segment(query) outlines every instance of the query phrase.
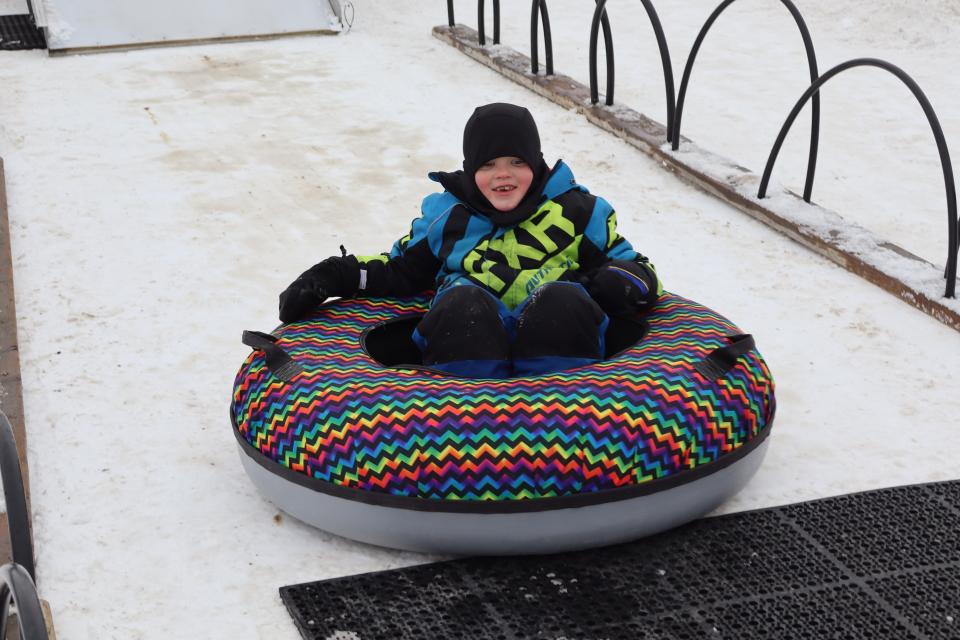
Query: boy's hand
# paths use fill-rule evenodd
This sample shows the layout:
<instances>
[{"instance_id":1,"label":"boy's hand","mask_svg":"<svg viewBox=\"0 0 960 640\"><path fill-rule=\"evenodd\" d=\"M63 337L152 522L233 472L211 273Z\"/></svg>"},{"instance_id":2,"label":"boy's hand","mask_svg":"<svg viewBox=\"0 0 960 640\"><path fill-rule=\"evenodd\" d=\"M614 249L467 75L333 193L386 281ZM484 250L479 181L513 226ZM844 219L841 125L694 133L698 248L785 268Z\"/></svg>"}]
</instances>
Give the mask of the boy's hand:
<instances>
[{"instance_id":1,"label":"boy's hand","mask_svg":"<svg viewBox=\"0 0 960 640\"><path fill-rule=\"evenodd\" d=\"M356 294L359 281L359 264L354 256L328 258L303 273L279 295L279 316L281 321L285 323L296 321L304 318L329 297L334 296L346 297Z\"/></svg>"},{"instance_id":2,"label":"boy's hand","mask_svg":"<svg viewBox=\"0 0 960 640\"><path fill-rule=\"evenodd\" d=\"M307 287L298 279L279 295L279 319L284 323L294 322L305 317L328 297L324 289L320 287Z\"/></svg>"},{"instance_id":3,"label":"boy's hand","mask_svg":"<svg viewBox=\"0 0 960 640\"><path fill-rule=\"evenodd\" d=\"M630 316L653 306L657 298L657 285L656 276L645 266L637 262L626 260L613 260L597 270L593 276L587 288L591 296L609 316Z\"/></svg>"}]
</instances>

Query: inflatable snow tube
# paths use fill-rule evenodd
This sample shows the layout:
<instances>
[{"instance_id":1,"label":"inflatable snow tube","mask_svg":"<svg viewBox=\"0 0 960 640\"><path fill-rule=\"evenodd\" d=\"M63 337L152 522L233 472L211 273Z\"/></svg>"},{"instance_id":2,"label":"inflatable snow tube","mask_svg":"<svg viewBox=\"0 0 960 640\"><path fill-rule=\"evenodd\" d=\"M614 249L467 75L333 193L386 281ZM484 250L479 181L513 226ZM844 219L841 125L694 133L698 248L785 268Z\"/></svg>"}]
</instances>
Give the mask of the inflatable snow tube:
<instances>
[{"instance_id":1,"label":"inflatable snow tube","mask_svg":"<svg viewBox=\"0 0 960 640\"><path fill-rule=\"evenodd\" d=\"M662 531L706 514L744 486L762 461L775 410L773 379L751 338L711 309L667 292L647 319L643 339L621 326L616 353L599 363L548 375L501 380L461 378L406 364L418 357L409 335L430 298L337 300L323 306L312 319L279 327L272 335L244 332L244 342L254 348L237 374L230 414L243 466L260 492L282 510L325 531L377 545L419 551L459 554L514 554L551 553L623 542Z\"/></svg>"}]
</instances>

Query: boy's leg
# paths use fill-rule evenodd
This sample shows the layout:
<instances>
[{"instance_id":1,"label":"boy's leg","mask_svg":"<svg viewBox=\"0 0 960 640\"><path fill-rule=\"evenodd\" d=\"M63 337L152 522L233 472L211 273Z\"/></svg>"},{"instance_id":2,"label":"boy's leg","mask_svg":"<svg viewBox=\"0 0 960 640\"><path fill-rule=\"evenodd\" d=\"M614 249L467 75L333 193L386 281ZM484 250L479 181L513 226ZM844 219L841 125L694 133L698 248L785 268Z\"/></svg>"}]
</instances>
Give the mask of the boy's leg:
<instances>
[{"instance_id":1,"label":"boy's leg","mask_svg":"<svg viewBox=\"0 0 960 640\"><path fill-rule=\"evenodd\" d=\"M514 375L520 376L542 374L588 364L602 359L604 354L604 335L609 321L606 315L580 284L560 281L545 284L535 290L523 304L514 311L517 316L515 339L513 351Z\"/></svg>"},{"instance_id":2,"label":"boy's leg","mask_svg":"<svg viewBox=\"0 0 960 640\"><path fill-rule=\"evenodd\" d=\"M425 365L465 377L484 378L507 378L510 373L510 353L508 336L502 319L506 312L501 302L477 285L457 285L442 291L433 302L430 309L415 329L413 339L422 352Z\"/></svg>"}]
</instances>

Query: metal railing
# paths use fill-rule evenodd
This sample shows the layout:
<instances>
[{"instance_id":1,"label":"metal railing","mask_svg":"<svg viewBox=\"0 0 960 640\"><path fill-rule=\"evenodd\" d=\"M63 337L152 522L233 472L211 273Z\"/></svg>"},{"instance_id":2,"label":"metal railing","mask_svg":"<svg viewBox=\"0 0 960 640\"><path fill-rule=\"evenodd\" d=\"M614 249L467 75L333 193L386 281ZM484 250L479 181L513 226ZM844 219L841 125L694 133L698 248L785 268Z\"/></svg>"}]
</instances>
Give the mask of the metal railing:
<instances>
[{"instance_id":1,"label":"metal railing","mask_svg":"<svg viewBox=\"0 0 960 640\"><path fill-rule=\"evenodd\" d=\"M31 577L35 579L34 552L33 548L29 515L17 446L12 427L4 414L0 411L0 475L2 479L7 515L13 561L25 568Z\"/></svg>"},{"instance_id":2,"label":"metal railing","mask_svg":"<svg viewBox=\"0 0 960 640\"><path fill-rule=\"evenodd\" d=\"M481 46L486 46L485 23L485 4L484 0L478 0L478 41ZM499 0L493 0L493 23L494 29L493 44L500 44L500 4ZM450 19L452 19L452 0L448 0L448 14Z\"/></svg>"},{"instance_id":3,"label":"metal railing","mask_svg":"<svg viewBox=\"0 0 960 640\"><path fill-rule=\"evenodd\" d=\"M792 0L779 0L792 15L800 32L806 52L811 84L796 104L784 124L768 158L761 181L758 198L765 197L773 167L786 136L800 111L812 99L811 132L803 199L810 203L815 177L820 135L820 104L819 89L826 81L845 70L857 66L873 66L891 72L908 86L922 106L935 137L940 157L947 197L948 226L945 298L955 298L956 278L960 248L960 219L957 212L956 192L948 148L937 116L922 90L905 72L889 62L870 58L859 58L840 64L820 77L813 41L805 21ZM694 63L700 48L709 30L719 17L735 0L723 0L709 16L697 36L686 61L679 91L675 96L673 74L667 40L652 0L641 0L657 39L663 70L667 111L666 136L673 150L677 150L680 144L682 115ZM607 0L596 0L590 32L589 70L591 103L599 103L597 68L597 52L599 29L603 28L607 72L605 105L614 105L614 52L610 22L606 8ZM545 0L532 0L531 35L531 64L533 73L538 74L538 24L542 15L547 62L547 75L553 74L552 40ZM480 44L484 45L483 0L480 0ZM452 0L447 0L448 23L454 25ZM499 35L499 13L495 5L496 39Z\"/></svg>"},{"instance_id":4,"label":"metal railing","mask_svg":"<svg viewBox=\"0 0 960 640\"><path fill-rule=\"evenodd\" d=\"M554 75L553 56L552 37L546 0L532 0L531 19L531 72L535 75L539 73L539 67L538 56L539 52L538 39L539 24L542 20L544 36L544 44L546 63L546 75Z\"/></svg>"},{"instance_id":5,"label":"metal railing","mask_svg":"<svg viewBox=\"0 0 960 640\"><path fill-rule=\"evenodd\" d=\"M591 99L592 104L597 104L599 100L597 73L597 40L599 32L597 25L598 21L602 25L605 49L605 61L607 74L606 83L606 97L605 104L609 106L614 105L614 92L615 76L614 53L611 28L605 5L606 0L596 0L596 6L591 25L590 39L589 64Z\"/></svg>"},{"instance_id":6,"label":"metal railing","mask_svg":"<svg viewBox=\"0 0 960 640\"><path fill-rule=\"evenodd\" d=\"M8 563L0 568L0 620L6 629L6 623L11 614L10 605L14 605L16 609L16 616L21 640L45 640L49 639L41 605L35 584L30 575L21 565L14 563Z\"/></svg>"},{"instance_id":7,"label":"metal railing","mask_svg":"<svg viewBox=\"0 0 960 640\"><path fill-rule=\"evenodd\" d=\"M766 162L758 192L758 198L765 197L773 167L786 136L799 113L809 99L816 94L825 83L838 74L848 69L864 66L876 67L889 72L897 77L908 87L920 104L926 116L935 138L941 162L947 199L948 229L947 257L945 273L946 283L945 298L955 298L955 290L957 267L957 253L959 244L956 193L952 165L948 149L941 125L931 104L919 85L903 70L887 61L871 58L859 58L847 61L832 68L814 81L795 104L780 131Z\"/></svg>"},{"instance_id":8,"label":"metal railing","mask_svg":"<svg viewBox=\"0 0 960 640\"><path fill-rule=\"evenodd\" d=\"M533 74L539 74L539 25L542 20L546 65L546 75L554 75L552 36L546 0L532 0L531 19L531 69ZM485 0L478 0L478 43L482 46L486 46ZM494 29L493 44L500 44L500 0L493 0L493 25ZM452 27L456 25L453 0L447 0L447 6L448 26Z\"/></svg>"},{"instance_id":9,"label":"metal railing","mask_svg":"<svg viewBox=\"0 0 960 640\"><path fill-rule=\"evenodd\" d=\"M680 86L677 102L675 124L671 140L673 150L679 150L682 116L688 86L695 60L704 39L716 20L735 0L725 0L710 15L697 36L686 62ZM812 105L812 119L807 173L803 197L805 201L810 202L817 159L819 135L820 109L820 94L814 94ZM791 0L779 0L790 12L796 22L801 34L806 52L811 83L815 82L819 76L815 51L810 33L800 12Z\"/></svg>"},{"instance_id":10,"label":"metal railing","mask_svg":"<svg viewBox=\"0 0 960 640\"><path fill-rule=\"evenodd\" d=\"M641 0L656 37L663 70L667 107L667 141L671 140L673 128L675 111L675 93L672 66L667 40L657 13L651 0ZM598 101L596 48L599 28L605 13L606 0L597 0L591 27L590 42L590 58L591 100L595 105ZM607 82L607 105L613 105L613 75L611 70L612 50L612 44L608 44L607 51L608 77ZM605 42L610 43L611 39L608 26L604 31Z\"/></svg>"},{"instance_id":11,"label":"metal railing","mask_svg":"<svg viewBox=\"0 0 960 640\"><path fill-rule=\"evenodd\" d=\"M48 636L41 606L35 583L35 566L29 514L17 446L12 427L4 414L0 411L0 473L7 512L8 529L12 554L12 562L0 567L0 623L5 630L11 603L15 606L21 638L25 640L47 640Z\"/></svg>"}]
</instances>

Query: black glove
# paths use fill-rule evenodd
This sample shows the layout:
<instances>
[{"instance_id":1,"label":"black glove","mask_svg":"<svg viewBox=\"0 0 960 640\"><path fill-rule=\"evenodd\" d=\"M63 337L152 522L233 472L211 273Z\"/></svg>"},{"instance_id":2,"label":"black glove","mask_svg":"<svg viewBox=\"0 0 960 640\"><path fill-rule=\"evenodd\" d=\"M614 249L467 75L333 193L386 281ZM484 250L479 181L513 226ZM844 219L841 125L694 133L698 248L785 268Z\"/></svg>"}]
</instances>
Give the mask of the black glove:
<instances>
[{"instance_id":1,"label":"black glove","mask_svg":"<svg viewBox=\"0 0 960 640\"><path fill-rule=\"evenodd\" d=\"M282 322L287 323L303 319L330 296L347 297L354 295L359 287L359 263L353 255L342 257L331 257L312 267L302 274L279 295L279 317Z\"/></svg>"},{"instance_id":2,"label":"black glove","mask_svg":"<svg viewBox=\"0 0 960 640\"><path fill-rule=\"evenodd\" d=\"M629 316L646 310L652 307L658 298L658 289L657 278L651 267L641 262L622 260L613 260L599 268L593 273L587 288L591 296L609 316Z\"/></svg>"},{"instance_id":3,"label":"black glove","mask_svg":"<svg viewBox=\"0 0 960 640\"><path fill-rule=\"evenodd\" d=\"M328 296L325 290L320 287L302 288L296 281L279 295L279 317L282 323L294 322L307 316L310 312L321 304Z\"/></svg>"}]
</instances>

